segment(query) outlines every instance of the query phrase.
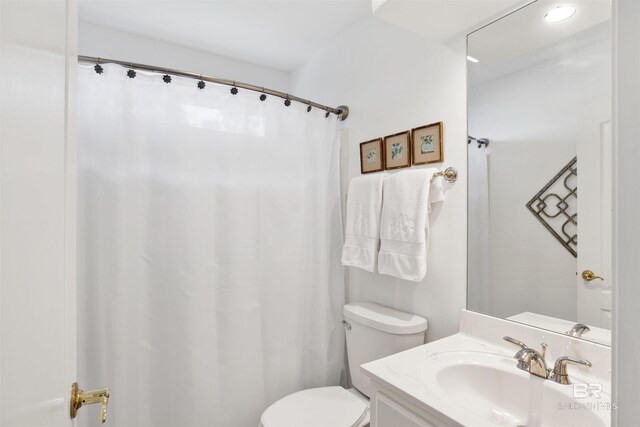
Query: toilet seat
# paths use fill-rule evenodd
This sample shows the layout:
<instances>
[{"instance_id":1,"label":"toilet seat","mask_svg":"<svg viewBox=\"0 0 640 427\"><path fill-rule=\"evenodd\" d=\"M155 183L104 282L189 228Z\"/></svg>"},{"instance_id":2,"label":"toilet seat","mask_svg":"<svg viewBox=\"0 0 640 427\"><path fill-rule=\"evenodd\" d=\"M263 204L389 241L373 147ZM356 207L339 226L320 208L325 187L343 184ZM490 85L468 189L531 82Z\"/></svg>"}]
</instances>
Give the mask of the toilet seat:
<instances>
[{"instance_id":1,"label":"toilet seat","mask_svg":"<svg viewBox=\"0 0 640 427\"><path fill-rule=\"evenodd\" d=\"M367 414L368 406L363 399L339 386L332 386L302 390L287 396L275 402L264 411L261 417L261 425L266 427L358 427Z\"/></svg>"}]
</instances>

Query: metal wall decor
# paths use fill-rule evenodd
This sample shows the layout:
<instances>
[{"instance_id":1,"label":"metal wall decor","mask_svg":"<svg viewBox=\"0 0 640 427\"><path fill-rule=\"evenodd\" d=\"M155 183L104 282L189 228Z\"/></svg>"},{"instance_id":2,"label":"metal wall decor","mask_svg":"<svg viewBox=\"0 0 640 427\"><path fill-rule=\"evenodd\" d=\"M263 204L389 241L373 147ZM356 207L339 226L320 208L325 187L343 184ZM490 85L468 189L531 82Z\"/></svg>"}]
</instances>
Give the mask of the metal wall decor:
<instances>
[{"instance_id":1,"label":"metal wall decor","mask_svg":"<svg viewBox=\"0 0 640 427\"><path fill-rule=\"evenodd\" d=\"M543 187L526 205L532 213L545 227L573 256L577 258L577 216L577 157L574 157L566 166Z\"/></svg>"}]
</instances>

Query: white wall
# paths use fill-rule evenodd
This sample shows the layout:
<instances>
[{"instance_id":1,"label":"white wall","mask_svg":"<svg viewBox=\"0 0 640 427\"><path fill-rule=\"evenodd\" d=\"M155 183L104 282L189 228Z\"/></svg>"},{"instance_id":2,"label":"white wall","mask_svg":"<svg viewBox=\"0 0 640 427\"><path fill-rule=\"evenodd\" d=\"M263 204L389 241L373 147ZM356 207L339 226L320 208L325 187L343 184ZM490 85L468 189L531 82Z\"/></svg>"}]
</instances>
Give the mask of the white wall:
<instances>
[{"instance_id":1,"label":"white wall","mask_svg":"<svg viewBox=\"0 0 640 427\"><path fill-rule=\"evenodd\" d=\"M344 125L348 130L348 146L345 151L346 175L348 179L360 175L358 143L440 120L444 121L444 147L445 165L456 167L459 172L458 183L447 186L447 198L443 205L434 209L431 216L431 236L427 277L420 284L349 268L348 301L371 301L424 316L429 320L428 340L434 340L457 332L460 310L465 307L466 289L466 126L465 47L464 38L455 43L455 50L424 39L414 34L372 17L363 20L330 42L311 59L292 73L292 93L330 105L347 104L352 111Z\"/></svg>"},{"instance_id":2,"label":"white wall","mask_svg":"<svg viewBox=\"0 0 640 427\"><path fill-rule=\"evenodd\" d=\"M613 0L614 97L614 172L614 187L617 191L617 198L614 202L615 229L614 234L614 257L617 261L614 266L613 389L613 401L618 404L618 410L613 413L615 426L637 426L640 419L640 406L637 401L640 394L640 339L638 333L640 322L640 289L638 277L638 259L640 252L640 188L638 184L638 165L640 161L640 145L637 140L640 132L640 48L640 4L637 0Z\"/></svg>"},{"instance_id":3,"label":"white wall","mask_svg":"<svg viewBox=\"0 0 640 427\"><path fill-rule=\"evenodd\" d=\"M132 33L127 33L86 22L80 21L78 35L79 53L83 55L128 61L194 72L258 85L285 92L289 92L290 73L263 66L237 60L199 50L195 48L168 43Z\"/></svg>"},{"instance_id":4,"label":"white wall","mask_svg":"<svg viewBox=\"0 0 640 427\"><path fill-rule=\"evenodd\" d=\"M469 308L498 317L507 317L526 311L574 321L577 315L576 260L544 227L526 207L526 203L575 156L583 111L596 100L600 104L610 102L610 42L605 32L605 40L503 77L469 88L469 133L476 137L489 138L490 226L490 278L487 288L474 283L474 271L470 267Z\"/></svg>"}]
</instances>

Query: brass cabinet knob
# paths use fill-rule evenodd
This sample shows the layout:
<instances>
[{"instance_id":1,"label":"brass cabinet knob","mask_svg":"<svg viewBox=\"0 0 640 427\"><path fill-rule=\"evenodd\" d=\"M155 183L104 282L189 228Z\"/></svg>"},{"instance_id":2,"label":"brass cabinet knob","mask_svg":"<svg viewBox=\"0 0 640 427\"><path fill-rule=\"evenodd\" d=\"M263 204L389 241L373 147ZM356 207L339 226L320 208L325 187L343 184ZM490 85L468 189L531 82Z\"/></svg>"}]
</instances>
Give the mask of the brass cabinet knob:
<instances>
[{"instance_id":1,"label":"brass cabinet knob","mask_svg":"<svg viewBox=\"0 0 640 427\"><path fill-rule=\"evenodd\" d=\"M109 389L105 388L88 391L85 392L78 387L77 383L73 383L71 388L70 409L70 416L72 419L76 417L78 409L85 405L92 404L101 404L100 419L101 423L106 422L108 399L109 401Z\"/></svg>"},{"instance_id":2,"label":"brass cabinet knob","mask_svg":"<svg viewBox=\"0 0 640 427\"><path fill-rule=\"evenodd\" d=\"M602 281L604 280L604 278L600 276L597 276L593 271L589 270L584 270L582 273L582 279L588 282L598 279Z\"/></svg>"}]
</instances>

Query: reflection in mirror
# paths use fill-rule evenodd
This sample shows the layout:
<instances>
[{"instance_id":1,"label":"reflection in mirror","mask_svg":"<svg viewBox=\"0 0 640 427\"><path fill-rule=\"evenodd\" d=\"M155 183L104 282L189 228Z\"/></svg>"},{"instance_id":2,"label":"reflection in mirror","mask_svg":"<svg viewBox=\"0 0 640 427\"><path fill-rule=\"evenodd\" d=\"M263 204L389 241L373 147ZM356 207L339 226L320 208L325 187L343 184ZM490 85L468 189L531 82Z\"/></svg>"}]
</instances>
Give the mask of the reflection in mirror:
<instances>
[{"instance_id":1,"label":"reflection in mirror","mask_svg":"<svg viewBox=\"0 0 640 427\"><path fill-rule=\"evenodd\" d=\"M608 1L585 0L572 2L566 11L555 10L557 2L539 0L469 35L468 40L469 224L468 309L610 345L611 307L611 94L610 7Z\"/></svg>"}]
</instances>

